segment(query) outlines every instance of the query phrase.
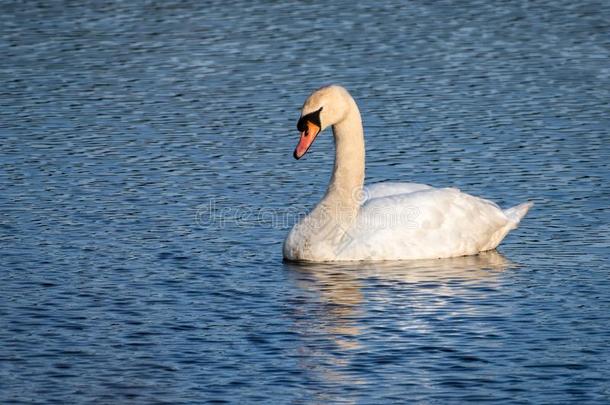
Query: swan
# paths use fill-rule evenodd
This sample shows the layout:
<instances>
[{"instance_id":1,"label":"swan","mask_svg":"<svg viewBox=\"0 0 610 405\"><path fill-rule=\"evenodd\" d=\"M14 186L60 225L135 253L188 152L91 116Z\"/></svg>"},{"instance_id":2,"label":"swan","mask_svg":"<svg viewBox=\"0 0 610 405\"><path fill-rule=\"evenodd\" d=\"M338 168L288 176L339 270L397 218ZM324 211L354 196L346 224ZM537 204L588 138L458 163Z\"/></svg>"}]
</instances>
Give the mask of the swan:
<instances>
[{"instance_id":1,"label":"swan","mask_svg":"<svg viewBox=\"0 0 610 405\"><path fill-rule=\"evenodd\" d=\"M455 188L435 188L425 184L386 182L364 186L365 160L364 135L360 112L355 101L344 87L331 85L315 90L305 101L296 127L300 132L300 139L294 151L294 158L299 159L308 151L318 134L331 125L336 151L333 172L325 195L309 214L300 219L288 233L283 246L283 255L286 260L313 262L404 260L445 258L471 255L496 248L510 230L515 229L532 205L528 202L503 210L493 202L464 193Z\"/></svg>"}]
</instances>

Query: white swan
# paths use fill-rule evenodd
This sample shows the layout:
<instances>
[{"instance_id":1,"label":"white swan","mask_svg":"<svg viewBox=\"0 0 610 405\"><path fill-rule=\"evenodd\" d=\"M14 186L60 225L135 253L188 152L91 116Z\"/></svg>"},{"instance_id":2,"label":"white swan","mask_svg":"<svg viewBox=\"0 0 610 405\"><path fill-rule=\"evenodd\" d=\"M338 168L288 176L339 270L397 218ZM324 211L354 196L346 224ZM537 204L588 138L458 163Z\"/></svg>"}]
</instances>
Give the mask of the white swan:
<instances>
[{"instance_id":1,"label":"white swan","mask_svg":"<svg viewBox=\"0 0 610 405\"><path fill-rule=\"evenodd\" d=\"M336 149L334 168L326 194L309 214L293 226L284 243L283 254L286 260L321 262L325 261L400 260L442 258L470 255L495 248L510 230L515 228L531 206L529 202L505 210L501 209L493 202L463 193L454 188L434 188L427 185L411 183L379 183L363 187L365 164L364 136L359 109L351 96L343 87L331 85L313 92L304 103L297 127L302 134L293 155L297 160L305 154L318 134L331 125Z\"/></svg>"}]
</instances>

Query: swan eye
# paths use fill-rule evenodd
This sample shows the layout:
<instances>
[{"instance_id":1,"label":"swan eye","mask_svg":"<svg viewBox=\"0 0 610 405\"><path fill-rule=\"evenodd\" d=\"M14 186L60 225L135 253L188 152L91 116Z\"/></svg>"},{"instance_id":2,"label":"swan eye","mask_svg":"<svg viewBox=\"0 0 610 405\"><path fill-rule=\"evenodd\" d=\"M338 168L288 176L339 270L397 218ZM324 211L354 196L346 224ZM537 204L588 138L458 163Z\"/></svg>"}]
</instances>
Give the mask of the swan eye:
<instances>
[{"instance_id":1,"label":"swan eye","mask_svg":"<svg viewBox=\"0 0 610 405\"><path fill-rule=\"evenodd\" d=\"M297 124L297 128L300 132L304 132L307 131L307 121L311 122L317 126L321 128L320 112L322 111L323 107L320 107L319 109L315 111L305 115L300 118Z\"/></svg>"},{"instance_id":2,"label":"swan eye","mask_svg":"<svg viewBox=\"0 0 610 405\"><path fill-rule=\"evenodd\" d=\"M297 127L298 131L303 132L305 132L307 129L306 121L303 116L303 118L299 119L298 124L297 122Z\"/></svg>"}]
</instances>

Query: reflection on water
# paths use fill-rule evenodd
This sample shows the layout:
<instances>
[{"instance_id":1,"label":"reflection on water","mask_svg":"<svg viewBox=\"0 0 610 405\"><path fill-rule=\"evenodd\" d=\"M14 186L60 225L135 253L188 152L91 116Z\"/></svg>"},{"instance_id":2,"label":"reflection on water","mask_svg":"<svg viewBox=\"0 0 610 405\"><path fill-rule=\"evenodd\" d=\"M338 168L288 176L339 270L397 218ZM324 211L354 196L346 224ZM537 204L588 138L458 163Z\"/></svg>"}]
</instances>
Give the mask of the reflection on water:
<instances>
[{"instance_id":1,"label":"reflection on water","mask_svg":"<svg viewBox=\"0 0 610 405\"><path fill-rule=\"evenodd\" d=\"M518 267L495 250L491 250L477 255L440 259L405 261L354 262L348 263L332 263L284 262L284 266L295 272L309 275L322 285L343 284L344 280L354 280L373 277L385 280L400 281L413 283L430 281L437 282L445 282L458 279L465 280L480 280L492 277L495 273Z\"/></svg>"},{"instance_id":2,"label":"reflection on water","mask_svg":"<svg viewBox=\"0 0 610 405\"><path fill-rule=\"evenodd\" d=\"M434 313L455 318L477 316L477 306L465 306L459 310L454 303L468 297L472 300L485 300L488 292L498 287L498 276L507 269L515 269L519 267L494 250L477 255L436 260L336 263L306 263L284 262L284 267L299 288L315 293L311 301L320 305L320 310L315 312L316 318L303 322L297 317L294 324L295 331L305 338L300 351L305 357L300 366L307 372L316 374L319 379L331 384L356 384L365 386L374 383L361 376L353 376L352 361L361 353L375 352L386 347L373 347L366 335L378 333L377 323L370 324L364 320L383 317L395 335L394 339L409 339L410 330L420 334L434 333ZM405 304L409 306L410 318L393 319L393 308L405 308ZM323 335L329 344L312 346L308 344L310 335ZM432 351L454 350L449 348L426 348ZM416 297L406 297L409 291L416 292ZM393 290L394 294L387 294L388 287ZM473 297L472 290L479 291ZM428 294L421 294L423 288Z\"/></svg>"}]
</instances>

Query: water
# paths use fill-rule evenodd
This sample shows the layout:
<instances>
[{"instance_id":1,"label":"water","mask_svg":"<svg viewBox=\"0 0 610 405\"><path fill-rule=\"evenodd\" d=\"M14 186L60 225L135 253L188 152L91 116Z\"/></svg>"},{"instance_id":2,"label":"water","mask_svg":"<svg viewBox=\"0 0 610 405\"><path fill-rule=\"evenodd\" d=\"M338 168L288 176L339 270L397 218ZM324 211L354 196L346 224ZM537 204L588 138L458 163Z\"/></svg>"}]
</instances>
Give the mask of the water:
<instances>
[{"instance_id":1,"label":"water","mask_svg":"<svg viewBox=\"0 0 610 405\"><path fill-rule=\"evenodd\" d=\"M339 1L324 5L296 2L90 2L2 2L0 17L0 105L0 402L5 403L430 403L437 404L492 401L507 403L607 403L610 399L610 170L610 48L608 3L591 1L485 2L377 2L371 5ZM281 262L281 244L291 221L321 198L333 164L331 134L321 135L305 159L293 161L298 109L310 91L326 83L341 83L351 91L362 109L367 139L367 181L399 180L457 187L508 206L531 199L536 205L519 228L508 236L497 253L434 262L303 266Z\"/></svg>"}]
</instances>

